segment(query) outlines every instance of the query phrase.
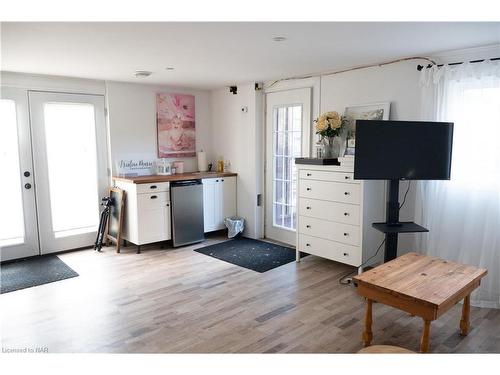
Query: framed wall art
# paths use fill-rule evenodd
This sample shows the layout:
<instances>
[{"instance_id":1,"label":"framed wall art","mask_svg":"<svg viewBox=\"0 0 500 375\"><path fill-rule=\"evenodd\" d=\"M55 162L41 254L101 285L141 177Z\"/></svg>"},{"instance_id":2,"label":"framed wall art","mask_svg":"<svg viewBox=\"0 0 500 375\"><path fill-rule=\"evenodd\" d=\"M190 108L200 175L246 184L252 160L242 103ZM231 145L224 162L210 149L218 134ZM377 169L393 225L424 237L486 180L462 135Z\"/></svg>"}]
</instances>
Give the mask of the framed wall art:
<instances>
[{"instance_id":1,"label":"framed wall art","mask_svg":"<svg viewBox=\"0 0 500 375\"><path fill-rule=\"evenodd\" d=\"M196 157L195 112L195 98L193 95L169 93L158 93L156 97L157 117L158 156L158 158Z\"/></svg>"}]
</instances>

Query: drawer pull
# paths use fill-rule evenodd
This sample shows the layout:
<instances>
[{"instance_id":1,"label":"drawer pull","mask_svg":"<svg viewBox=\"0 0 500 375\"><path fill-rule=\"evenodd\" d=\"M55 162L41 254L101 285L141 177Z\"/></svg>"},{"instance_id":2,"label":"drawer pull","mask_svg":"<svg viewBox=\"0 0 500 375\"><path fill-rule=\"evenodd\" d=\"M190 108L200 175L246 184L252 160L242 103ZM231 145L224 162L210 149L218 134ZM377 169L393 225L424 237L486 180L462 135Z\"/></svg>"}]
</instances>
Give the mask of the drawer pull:
<instances>
[{"instance_id":1,"label":"drawer pull","mask_svg":"<svg viewBox=\"0 0 500 375\"><path fill-rule=\"evenodd\" d=\"M157 199L157 197L158 196L154 195L149 198L151 199Z\"/></svg>"},{"instance_id":2,"label":"drawer pull","mask_svg":"<svg viewBox=\"0 0 500 375\"><path fill-rule=\"evenodd\" d=\"M306 246L308 247L312 246L308 243L306 243Z\"/></svg>"},{"instance_id":3,"label":"drawer pull","mask_svg":"<svg viewBox=\"0 0 500 375\"><path fill-rule=\"evenodd\" d=\"M223 182L224 182L224 179L220 180Z\"/></svg>"},{"instance_id":4,"label":"drawer pull","mask_svg":"<svg viewBox=\"0 0 500 375\"><path fill-rule=\"evenodd\" d=\"M349 216L350 214L348 212L344 212L344 216Z\"/></svg>"},{"instance_id":5,"label":"drawer pull","mask_svg":"<svg viewBox=\"0 0 500 375\"><path fill-rule=\"evenodd\" d=\"M350 254L346 253L343 253L343 256L348 256Z\"/></svg>"},{"instance_id":6,"label":"drawer pull","mask_svg":"<svg viewBox=\"0 0 500 375\"><path fill-rule=\"evenodd\" d=\"M307 187L309 188L306 188L307 191L311 191L311 188Z\"/></svg>"},{"instance_id":7,"label":"drawer pull","mask_svg":"<svg viewBox=\"0 0 500 375\"><path fill-rule=\"evenodd\" d=\"M171 204L166 204L167 207L171 206L169 205Z\"/></svg>"},{"instance_id":8,"label":"drawer pull","mask_svg":"<svg viewBox=\"0 0 500 375\"><path fill-rule=\"evenodd\" d=\"M152 185L151 184L150 189L157 189L157 186L156 185Z\"/></svg>"},{"instance_id":9,"label":"drawer pull","mask_svg":"<svg viewBox=\"0 0 500 375\"><path fill-rule=\"evenodd\" d=\"M217 182L219 182L218 178L216 181Z\"/></svg>"},{"instance_id":10,"label":"drawer pull","mask_svg":"<svg viewBox=\"0 0 500 375\"><path fill-rule=\"evenodd\" d=\"M311 226L310 225L306 225L306 228L311 228Z\"/></svg>"},{"instance_id":11,"label":"drawer pull","mask_svg":"<svg viewBox=\"0 0 500 375\"><path fill-rule=\"evenodd\" d=\"M313 175L311 173L307 173L307 177L308 175L309 177Z\"/></svg>"},{"instance_id":12,"label":"drawer pull","mask_svg":"<svg viewBox=\"0 0 500 375\"><path fill-rule=\"evenodd\" d=\"M345 179L348 180L350 179L350 176L345 176Z\"/></svg>"},{"instance_id":13,"label":"drawer pull","mask_svg":"<svg viewBox=\"0 0 500 375\"><path fill-rule=\"evenodd\" d=\"M307 210L311 210L311 207L309 206L306 207Z\"/></svg>"},{"instance_id":14,"label":"drawer pull","mask_svg":"<svg viewBox=\"0 0 500 375\"><path fill-rule=\"evenodd\" d=\"M344 192L344 196L345 194L346 196L351 194L349 193L351 192Z\"/></svg>"},{"instance_id":15,"label":"drawer pull","mask_svg":"<svg viewBox=\"0 0 500 375\"><path fill-rule=\"evenodd\" d=\"M349 233L343 233L344 236L349 236Z\"/></svg>"}]
</instances>

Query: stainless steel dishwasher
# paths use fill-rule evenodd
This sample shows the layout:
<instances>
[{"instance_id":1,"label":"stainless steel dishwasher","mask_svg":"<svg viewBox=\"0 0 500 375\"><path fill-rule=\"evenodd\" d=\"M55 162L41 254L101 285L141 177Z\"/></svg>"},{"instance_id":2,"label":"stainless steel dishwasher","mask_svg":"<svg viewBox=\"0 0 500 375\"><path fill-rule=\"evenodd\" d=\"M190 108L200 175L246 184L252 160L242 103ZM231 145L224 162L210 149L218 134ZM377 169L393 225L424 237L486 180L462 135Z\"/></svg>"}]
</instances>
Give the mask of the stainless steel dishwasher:
<instances>
[{"instance_id":1,"label":"stainless steel dishwasher","mask_svg":"<svg viewBox=\"0 0 500 375\"><path fill-rule=\"evenodd\" d=\"M181 246L203 241L204 237L203 193L203 186L201 180L191 180L171 182L170 186L172 217L172 238L174 247Z\"/></svg>"}]
</instances>

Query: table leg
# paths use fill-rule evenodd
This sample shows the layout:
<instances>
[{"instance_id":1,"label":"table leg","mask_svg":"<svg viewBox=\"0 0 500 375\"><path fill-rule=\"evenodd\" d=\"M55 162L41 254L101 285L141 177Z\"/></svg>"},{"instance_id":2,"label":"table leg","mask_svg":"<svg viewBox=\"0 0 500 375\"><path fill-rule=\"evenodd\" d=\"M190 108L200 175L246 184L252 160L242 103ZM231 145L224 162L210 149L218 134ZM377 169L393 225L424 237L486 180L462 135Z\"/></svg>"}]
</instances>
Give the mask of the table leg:
<instances>
[{"instance_id":1,"label":"table leg","mask_svg":"<svg viewBox=\"0 0 500 375\"><path fill-rule=\"evenodd\" d=\"M365 323L364 331L362 337L364 347L370 346L372 341L373 336L372 331L372 305L373 301L367 298L366 301Z\"/></svg>"},{"instance_id":2,"label":"table leg","mask_svg":"<svg viewBox=\"0 0 500 375\"><path fill-rule=\"evenodd\" d=\"M460 335L463 336L467 336L469 332L470 326L470 295L467 295L464 299L462 310L462 314L460 322Z\"/></svg>"},{"instance_id":3,"label":"table leg","mask_svg":"<svg viewBox=\"0 0 500 375\"><path fill-rule=\"evenodd\" d=\"M427 353L429 349L430 331L431 320L425 320L424 318L424 326L420 344L420 352L423 353Z\"/></svg>"}]
</instances>

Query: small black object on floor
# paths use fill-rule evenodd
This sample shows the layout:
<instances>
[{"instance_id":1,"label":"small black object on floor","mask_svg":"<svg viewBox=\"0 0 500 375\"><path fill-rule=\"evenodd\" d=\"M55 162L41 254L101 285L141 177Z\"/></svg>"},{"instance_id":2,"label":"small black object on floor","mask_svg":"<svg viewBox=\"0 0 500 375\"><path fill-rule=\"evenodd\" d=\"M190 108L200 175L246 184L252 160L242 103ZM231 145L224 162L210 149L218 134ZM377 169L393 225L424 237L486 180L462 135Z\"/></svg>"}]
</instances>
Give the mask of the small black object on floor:
<instances>
[{"instance_id":1,"label":"small black object on floor","mask_svg":"<svg viewBox=\"0 0 500 375\"><path fill-rule=\"evenodd\" d=\"M245 238L238 238L231 240L201 248L195 249L194 251L255 271L262 273L288 263L295 261L296 257L295 249L263 241ZM308 255L301 253L301 257Z\"/></svg>"},{"instance_id":2,"label":"small black object on floor","mask_svg":"<svg viewBox=\"0 0 500 375\"><path fill-rule=\"evenodd\" d=\"M1 294L40 285L75 277L79 275L55 255L34 257L23 260L6 263L0 265L0 292Z\"/></svg>"}]
</instances>

